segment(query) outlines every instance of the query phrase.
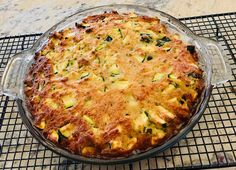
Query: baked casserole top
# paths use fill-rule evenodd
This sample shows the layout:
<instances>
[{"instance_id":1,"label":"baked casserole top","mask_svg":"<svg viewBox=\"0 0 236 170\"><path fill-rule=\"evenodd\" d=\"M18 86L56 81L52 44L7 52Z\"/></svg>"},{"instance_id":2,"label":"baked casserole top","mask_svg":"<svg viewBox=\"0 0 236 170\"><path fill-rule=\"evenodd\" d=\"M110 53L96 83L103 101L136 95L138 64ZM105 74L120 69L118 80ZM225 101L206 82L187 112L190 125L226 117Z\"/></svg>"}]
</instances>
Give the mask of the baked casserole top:
<instances>
[{"instance_id":1,"label":"baked casserole top","mask_svg":"<svg viewBox=\"0 0 236 170\"><path fill-rule=\"evenodd\" d=\"M32 114L35 124L49 140L73 153L90 157L105 158L126 156L139 151L143 151L161 144L180 131L184 124L189 120L204 87L203 72L198 65L198 56L194 46L184 43L179 35L175 33L171 33L161 21L155 17L140 16L133 13L121 14L114 11L112 12L87 17L80 23L76 23L75 27L56 32L51 35L48 42L35 56L35 62L31 67L25 79L25 92L27 100L27 106Z\"/></svg>"}]
</instances>

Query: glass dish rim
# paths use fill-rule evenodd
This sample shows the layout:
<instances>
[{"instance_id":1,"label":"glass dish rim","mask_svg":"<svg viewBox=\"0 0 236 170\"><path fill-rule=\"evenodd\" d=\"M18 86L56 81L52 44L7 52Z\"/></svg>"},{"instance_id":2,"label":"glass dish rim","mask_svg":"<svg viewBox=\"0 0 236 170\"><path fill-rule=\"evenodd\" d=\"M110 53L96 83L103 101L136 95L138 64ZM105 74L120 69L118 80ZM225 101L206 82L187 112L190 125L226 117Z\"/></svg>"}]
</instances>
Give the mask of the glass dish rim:
<instances>
[{"instance_id":1,"label":"glass dish rim","mask_svg":"<svg viewBox=\"0 0 236 170\"><path fill-rule=\"evenodd\" d=\"M206 86L203 92L202 98L199 102L199 107L191 117L187 124L174 136L170 138L167 142L161 145L140 153L129 155L131 156L112 159L107 159L91 158L80 155L73 154L66 150L57 146L53 143L44 137L40 132L33 124L26 114L27 110L24 105L25 100L17 99L17 103L21 117L24 123L32 135L41 143L46 147L55 152L61 155L69 158L75 160L87 163L94 164L111 164L128 163L153 156L155 154L162 152L176 143L192 129L198 121L203 113L206 107L212 90L212 86L209 79L211 79L211 72L207 73L208 78ZM44 44L46 39L51 32L55 31L55 29L59 24L63 24L66 20L81 13L91 10L107 7L107 8L120 6L136 8L143 8L163 15L163 16L175 21L188 33L193 37L199 40L197 35L191 31L188 27L172 16L161 11L144 6L139 5L125 4L115 4L111 5L107 5L90 8L77 12L72 15L67 17L51 28L43 34L40 37L29 50L31 53L36 51L41 48ZM211 70L211 65L210 68Z\"/></svg>"}]
</instances>

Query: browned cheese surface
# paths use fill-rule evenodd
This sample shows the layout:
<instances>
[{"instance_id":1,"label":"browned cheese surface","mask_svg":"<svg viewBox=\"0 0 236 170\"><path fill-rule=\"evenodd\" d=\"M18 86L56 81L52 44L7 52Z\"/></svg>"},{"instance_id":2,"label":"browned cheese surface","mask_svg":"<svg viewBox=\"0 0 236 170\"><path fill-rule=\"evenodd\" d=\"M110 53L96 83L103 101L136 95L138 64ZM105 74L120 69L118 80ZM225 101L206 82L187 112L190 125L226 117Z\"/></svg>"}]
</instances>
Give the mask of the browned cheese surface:
<instances>
[{"instance_id":1,"label":"browned cheese surface","mask_svg":"<svg viewBox=\"0 0 236 170\"><path fill-rule=\"evenodd\" d=\"M27 106L34 117L34 123L48 139L73 153L91 157L100 157L104 158L126 156L132 154L136 151L143 151L161 144L177 133L189 119L195 103L203 90L204 84L202 76L203 72L199 67L197 53L188 49L186 44L181 41L179 35L170 33L166 27L156 18L136 15L132 13L126 14L119 14L115 12L86 17L81 23L76 23L75 27L56 32L50 37L48 42L41 51L36 54L35 61L25 79L25 92L27 99Z\"/></svg>"}]
</instances>

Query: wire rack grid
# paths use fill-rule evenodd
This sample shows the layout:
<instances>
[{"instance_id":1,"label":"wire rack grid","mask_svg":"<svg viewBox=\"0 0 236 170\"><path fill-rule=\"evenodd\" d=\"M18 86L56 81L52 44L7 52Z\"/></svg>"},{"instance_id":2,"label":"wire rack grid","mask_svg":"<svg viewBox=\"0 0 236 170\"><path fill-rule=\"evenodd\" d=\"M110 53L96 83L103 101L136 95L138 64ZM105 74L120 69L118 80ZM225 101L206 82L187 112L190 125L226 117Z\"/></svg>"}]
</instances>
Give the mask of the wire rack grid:
<instances>
[{"instance_id":1,"label":"wire rack grid","mask_svg":"<svg viewBox=\"0 0 236 170\"><path fill-rule=\"evenodd\" d=\"M162 153L148 159L135 162L130 164L107 166L89 165L67 159L56 154L39 144L31 135L23 124L19 115L16 103L13 98L2 95L0 97L0 169L91 169L121 169L125 170L136 169L198 169L207 168L236 166L236 88L236 13L226 13L220 14L179 19L191 29L199 35L216 39L222 43L229 59L232 70L232 78L225 84L214 88L207 108L199 122L185 138L171 148ZM28 48L38 39L41 34L33 34L0 38L0 78L10 57L16 53Z\"/></svg>"}]
</instances>

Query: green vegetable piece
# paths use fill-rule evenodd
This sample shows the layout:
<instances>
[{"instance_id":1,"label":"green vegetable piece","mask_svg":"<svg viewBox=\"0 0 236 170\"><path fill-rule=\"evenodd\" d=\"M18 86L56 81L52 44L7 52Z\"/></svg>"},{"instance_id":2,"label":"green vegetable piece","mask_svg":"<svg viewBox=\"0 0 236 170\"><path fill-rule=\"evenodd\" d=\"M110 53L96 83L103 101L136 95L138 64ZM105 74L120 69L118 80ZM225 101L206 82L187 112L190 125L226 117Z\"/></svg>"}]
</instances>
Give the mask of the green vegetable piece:
<instances>
[{"instance_id":1,"label":"green vegetable piece","mask_svg":"<svg viewBox=\"0 0 236 170\"><path fill-rule=\"evenodd\" d=\"M164 34L160 33L158 35L157 33L157 38L158 40L164 38L166 36Z\"/></svg>"},{"instance_id":2,"label":"green vegetable piece","mask_svg":"<svg viewBox=\"0 0 236 170\"><path fill-rule=\"evenodd\" d=\"M176 88L180 87L178 86L180 85L175 82L171 82L172 85Z\"/></svg>"},{"instance_id":3,"label":"green vegetable piece","mask_svg":"<svg viewBox=\"0 0 236 170\"><path fill-rule=\"evenodd\" d=\"M70 102L65 103L65 105L64 105L66 109L73 107L74 103L70 101Z\"/></svg>"},{"instance_id":4,"label":"green vegetable piece","mask_svg":"<svg viewBox=\"0 0 236 170\"><path fill-rule=\"evenodd\" d=\"M101 78L104 83L105 81L105 79L102 75Z\"/></svg>"},{"instance_id":5,"label":"green vegetable piece","mask_svg":"<svg viewBox=\"0 0 236 170\"><path fill-rule=\"evenodd\" d=\"M177 79L177 77L173 74L168 74L168 78L173 79Z\"/></svg>"},{"instance_id":6,"label":"green vegetable piece","mask_svg":"<svg viewBox=\"0 0 236 170\"><path fill-rule=\"evenodd\" d=\"M140 59L142 63L146 62L144 61L149 61L153 59L153 57L149 55L147 56L145 56L144 58L140 57L139 61ZM141 59L142 59L143 60L141 60Z\"/></svg>"},{"instance_id":7,"label":"green vegetable piece","mask_svg":"<svg viewBox=\"0 0 236 170\"><path fill-rule=\"evenodd\" d=\"M76 60L69 60L68 63L69 66L73 66L75 61Z\"/></svg>"},{"instance_id":8,"label":"green vegetable piece","mask_svg":"<svg viewBox=\"0 0 236 170\"><path fill-rule=\"evenodd\" d=\"M58 72L58 66L57 65L53 67L54 74L58 74L59 70Z\"/></svg>"},{"instance_id":9,"label":"green vegetable piece","mask_svg":"<svg viewBox=\"0 0 236 170\"><path fill-rule=\"evenodd\" d=\"M97 46L95 50L98 51L104 48L106 45L105 43L101 43L101 44Z\"/></svg>"},{"instance_id":10,"label":"green vegetable piece","mask_svg":"<svg viewBox=\"0 0 236 170\"><path fill-rule=\"evenodd\" d=\"M107 91L107 87L105 86L103 90L103 92L106 92Z\"/></svg>"},{"instance_id":11,"label":"green vegetable piece","mask_svg":"<svg viewBox=\"0 0 236 170\"><path fill-rule=\"evenodd\" d=\"M102 63L101 62L99 57L98 57L96 58L95 58L94 62L98 64Z\"/></svg>"},{"instance_id":12,"label":"green vegetable piece","mask_svg":"<svg viewBox=\"0 0 236 170\"><path fill-rule=\"evenodd\" d=\"M151 56L147 56L146 60L149 61L153 59L153 57Z\"/></svg>"},{"instance_id":13,"label":"green vegetable piece","mask_svg":"<svg viewBox=\"0 0 236 170\"><path fill-rule=\"evenodd\" d=\"M67 109L73 107L76 103L76 99L71 96L67 95L69 96L66 96L62 97L63 103L64 103L64 107Z\"/></svg>"},{"instance_id":14,"label":"green vegetable piece","mask_svg":"<svg viewBox=\"0 0 236 170\"><path fill-rule=\"evenodd\" d=\"M67 60L65 61L59 64L61 65L58 66L60 70L67 71L67 68L69 65Z\"/></svg>"},{"instance_id":15,"label":"green vegetable piece","mask_svg":"<svg viewBox=\"0 0 236 170\"><path fill-rule=\"evenodd\" d=\"M109 70L111 74L112 77L113 75L113 77L120 74L120 70L119 70L117 65L115 64L113 64L110 68Z\"/></svg>"},{"instance_id":16,"label":"green vegetable piece","mask_svg":"<svg viewBox=\"0 0 236 170\"><path fill-rule=\"evenodd\" d=\"M149 119L149 113L146 111L144 111L144 113Z\"/></svg>"},{"instance_id":17,"label":"green vegetable piece","mask_svg":"<svg viewBox=\"0 0 236 170\"><path fill-rule=\"evenodd\" d=\"M150 34L145 33L141 33L140 35L141 37L140 41L147 42L145 43L150 43L152 40L152 38Z\"/></svg>"},{"instance_id":18,"label":"green vegetable piece","mask_svg":"<svg viewBox=\"0 0 236 170\"><path fill-rule=\"evenodd\" d=\"M164 45L165 42L164 42L160 40L155 41L157 42L156 46L160 47Z\"/></svg>"},{"instance_id":19,"label":"green vegetable piece","mask_svg":"<svg viewBox=\"0 0 236 170\"><path fill-rule=\"evenodd\" d=\"M111 86L113 88L120 89L120 90L128 88L129 84L130 85L129 81L123 81L125 80L121 81L123 80L119 81L115 81Z\"/></svg>"},{"instance_id":20,"label":"green vegetable piece","mask_svg":"<svg viewBox=\"0 0 236 170\"><path fill-rule=\"evenodd\" d=\"M192 72L187 75L190 77L192 77L197 79L201 78L201 75L197 73L193 72Z\"/></svg>"},{"instance_id":21,"label":"green vegetable piece","mask_svg":"<svg viewBox=\"0 0 236 170\"><path fill-rule=\"evenodd\" d=\"M184 100L180 99L179 102L182 106L185 102Z\"/></svg>"},{"instance_id":22,"label":"green vegetable piece","mask_svg":"<svg viewBox=\"0 0 236 170\"><path fill-rule=\"evenodd\" d=\"M82 79L86 78L91 74L87 72L85 72L81 74L80 79Z\"/></svg>"},{"instance_id":23,"label":"green vegetable piece","mask_svg":"<svg viewBox=\"0 0 236 170\"><path fill-rule=\"evenodd\" d=\"M153 82L161 80L164 76L164 74L160 73L156 73L153 78L152 81Z\"/></svg>"},{"instance_id":24,"label":"green vegetable piece","mask_svg":"<svg viewBox=\"0 0 236 170\"><path fill-rule=\"evenodd\" d=\"M70 136L71 136L75 129L74 125L70 123L66 124L68 125L62 126L61 129L60 127L58 131L65 137L68 138Z\"/></svg>"},{"instance_id":25,"label":"green vegetable piece","mask_svg":"<svg viewBox=\"0 0 236 170\"><path fill-rule=\"evenodd\" d=\"M145 57L139 56L135 56L135 57L141 64L145 59Z\"/></svg>"},{"instance_id":26,"label":"green vegetable piece","mask_svg":"<svg viewBox=\"0 0 236 170\"><path fill-rule=\"evenodd\" d=\"M56 86L54 85L52 85L51 90L56 90Z\"/></svg>"},{"instance_id":27,"label":"green vegetable piece","mask_svg":"<svg viewBox=\"0 0 236 170\"><path fill-rule=\"evenodd\" d=\"M45 103L49 108L54 109L58 109L59 107L57 103L52 99L50 98L46 98L45 101Z\"/></svg>"},{"instance_id":28,"label":"green vegetable piece","mask_svg":"<svg viewBox=\"0 0 236 170\"><path fill-rule=\"evenodd\" d=\"M88 116L87 115L83 115L83 119L91 126L95 126L95 122Z\"/></svg>"},{"instance_id":29,"label":"green vegetable piece","mask_svg":"<svg viewBox=\"0 0 236 170\"><path fill-rule=\"evenodd\" d=\"M186 101L186 96L184 94L179 101L179 102L182 106Z\"/></svg>"},{"instance_id":30,"label":"green vegetable piece","mask_svg":"<svg viewBox=\"0 0 236 170\"><path fill-rule=\"evenodd\" d=\"M162 124L162 128L167 128L167 123L163 123L165 124Z\"/></svg>"},{"instance_id":31,"label":"green vegetable piece","mask_svg":"<svg viewBox=\"0 0 236 170\"><path fill-rule=\"evenodd\" d=\"M167 123L163 123L165 124L162 124L162 129L165 133L168 126Z\"/></svg>"},{"instance_id":32,"label":"green vegetable piece","mask_svg":"<svg viewBox=\"0 0 236 170\"><path fill-rule=\"evenodd\" d=\"M119 33L121 38L123 38L123 35L121 29L119 27L118 31Z\"/></svg>"},{"instance_id":33,"label":"green vegetable piece","mask_svg":"<svg viewBox=\"0 0 236 170\"><path fill-rule=\"evenodd\" d=\"M67 138L58 130L57 132L58 138L58 142L60 143L65 139Z\"/></svg>"},{"instance_id":34,"label":"green vegetable piece","mask_svg":"<svg viewBox=\"0 0 236 170\"><path fill-rule=\"evenodd\" d=\"M190 54L194 54L195 52L195 46L191 45L189 45L188 44L187 49L190 53Z\"/></svg>"},{"instance_id":35,"label":"green vegetable piece","mask_svg":"<svg viewBox=\"0 0 236 170\"><path fill-rule=\"evenodd\" d=\"M165 36L165 37L162 38L162 41L167 42L171 41L170 38L169 38Z\"/></svg>"},{"instance_id":36,"label":"green vegetable piece","mask_svg":"<svg viewBox=\"0 0 236 170\"><path fill-rule=\"evenodd\" d=\"M152 128L150 128L144 127L144 133L151 134L152 134Z\"/></svg>"},{"instance_id":37,"label":"green vegetable piece","mask_svg":"<svg viewBox=\"0 0 236 170\"><path fill-rule=\"evenodd\" d=\"M110 42L114 39L112 37L108 35L105 40L105 41Z\"/></svg>"},{"instance_id":38,"label":"green vegetable piece","mask_svg":"<svg viewBox=\"0 0 236 170\"><path fill-rule=\"evenodd\" d=\"M167 42L172 41L167 37L166 36L161 39L156 40L156 44L157 42L156 46L161 47L162 46Z\"/></svg>"},{"instance_id":39,"label":"green vegetable piece","mask_svg":"<svg viewBox=\"0 0 236 170\"><path fill-rule=\"evenodd\" d=\"M169 47L164 47L164 50L168 51L167 52L171 50L171 48Z\"/></svg>"}]
</instances>

